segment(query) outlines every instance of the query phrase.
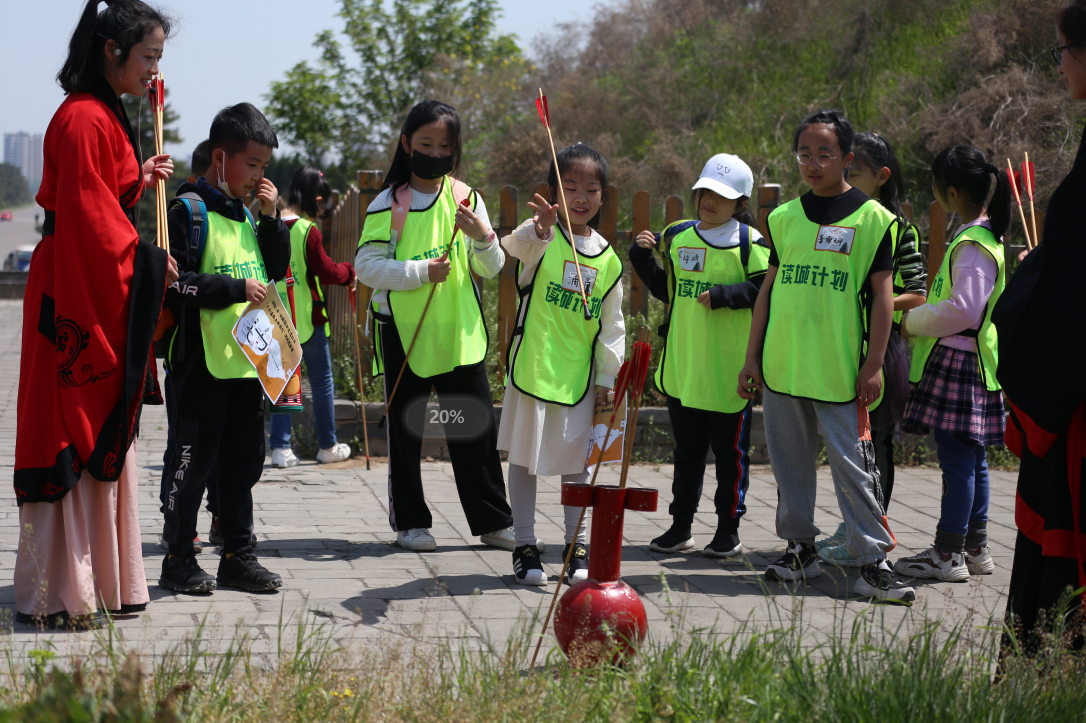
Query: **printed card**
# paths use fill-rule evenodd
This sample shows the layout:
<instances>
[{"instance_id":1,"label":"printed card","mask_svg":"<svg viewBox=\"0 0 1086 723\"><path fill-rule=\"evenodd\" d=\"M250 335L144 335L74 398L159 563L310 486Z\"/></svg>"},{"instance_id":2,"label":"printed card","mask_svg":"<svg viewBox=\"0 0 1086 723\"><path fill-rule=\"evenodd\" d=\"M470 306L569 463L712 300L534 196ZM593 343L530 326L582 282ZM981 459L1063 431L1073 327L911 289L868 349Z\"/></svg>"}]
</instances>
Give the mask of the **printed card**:
<instances>
[{"instance_id":1,"label":"printed card","mask_svg":"<svg viewBox=\"0 0 1086 723\"><path fill-rule=\"evenodd\" d=\"M621 399L613 428L605 443L604 437L607 433L608 425L615 408L615 400L603 404L596 403L592 431L592 442L586 467L591 471L594 466L600 462L602 448L602 464L621 463L623 458L623 450L625 446L625 436L627 412L626 395Z\"/></svg>"},{"instance_id":2,"label":"printed card","mask_svg":"<svg viewBox=\"0 0 1086 723\"><path fill-rule=\"evenodd\" d=\"M706 253L706 248L681 247L676 249L680 264L681 269L688 272L699 273L704 272Z\"/></svg>"},{"instance_id":3,"label":"printed card","mask_svg":"<svg viewBox=\"0 0 1086 723\"><path fill-rule=\"evenodd\" d=\"M281 300L275 283L268 283L266 298L259 305L249 304L233 329L234 338L257 373L265 392L273 404L279 399L288 382L301 363L302 349L288 310Z\"/></svg>"},{"instance_id":4,"label":"printed card","mask_svg":"<svg viewBox=\"0 0 1086 723\"><path fill-rule=\"evenodd\" d=\"M563 288L580 294L576 265L571 261L566 261L563 276ZM597 269L582 264L580 265L581 275L585 284L585 291L586 295L591 295L593 290L597 275Z\"/></svg>"},{"instance_id":5,"label":"printed card","mask_svg":"<svg viewBox=\"0 0 1086 723\"><path fill-rule=\"evenodd\" d=\"M845 227L829 225L824 225L819 227L816 243L816 250L838 252L846 255L850 255L854 240L856 229L851 227Z\"/></svg>"}]
</instances>

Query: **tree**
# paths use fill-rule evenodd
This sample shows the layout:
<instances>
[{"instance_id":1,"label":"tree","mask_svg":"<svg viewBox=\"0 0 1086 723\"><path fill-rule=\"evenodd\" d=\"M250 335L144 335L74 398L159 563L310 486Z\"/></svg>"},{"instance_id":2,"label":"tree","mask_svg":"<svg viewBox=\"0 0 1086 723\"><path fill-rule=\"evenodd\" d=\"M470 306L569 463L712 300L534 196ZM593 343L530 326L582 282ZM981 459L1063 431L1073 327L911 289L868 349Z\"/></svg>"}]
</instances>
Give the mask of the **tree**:
<instances>
[{"instance_id":1,"label":"tree","mask_svg":"<svg viewBox=\"0 0 1086 723\"><path fill-rule=\"evenodd\" d=\"M18 167L8 163L0 163L0 208L24 205L30 203L32 199L27 181Z\"/></svg>"},{"instance_id":2,"label":"tree","mask_svg":"<svg viewBox=\"0 0 1086 723\"><path fill-rule=\"evenodd\" d=\"M302 150L308 162L319 166L328 154L335 153L344 167L359 168L384 155L410 107L424 98L425 92L443 87L450 72L467 79L499 73L512 91L501 96L510 100L520 89L529 67L511 35L496 35L497 0L393 0L391 6L382 0L341 0L341 13L349 46L359 62L352 65L344 48L329 29L319 34L314 44L322 53L315 67L303 61L289 71L284 80L272 83L266 110L288 142ZM496 107L486 118L510 115Z\"/></svg>"}]
</instances>

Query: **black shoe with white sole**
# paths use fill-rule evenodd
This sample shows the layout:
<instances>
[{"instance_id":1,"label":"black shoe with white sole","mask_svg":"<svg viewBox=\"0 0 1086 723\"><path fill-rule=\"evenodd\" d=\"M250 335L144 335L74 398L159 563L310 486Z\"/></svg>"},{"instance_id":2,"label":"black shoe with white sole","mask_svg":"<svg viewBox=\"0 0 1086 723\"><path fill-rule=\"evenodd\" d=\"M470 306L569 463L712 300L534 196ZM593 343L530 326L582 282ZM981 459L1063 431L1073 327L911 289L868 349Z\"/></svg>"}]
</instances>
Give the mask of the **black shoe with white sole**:
<instances>
[{"instance_id":1,"label":"black shoe with white sole","mask_svg":"<svg viewBox=\"0 0 1086 723\"><path fill-rule=\"evenodd\" d=\"M572 586L588 578L588 552L586 546L580 543L573 543L573 553L570 560L565 579L566 583ZM563 547L562 557L563 563L569 553L570 545L568 544Z\"/></svg>"},{"instance_id":2,"label":"black shoe with white sole","mask_svg":"<svg viewBox=\"0 0 1086 723\"><path fill-rule=\"evenodd\" d=\"M773 581L788 582L805 579L810 579L821 575L817 552L813 545L789 540L787 549L781 558L767 567L765 574L767 579Z\"/></svg>"},{"instance_id":3,"label":"black shoe with white sole","mask_svg":"<svg viewBox=\"0 0 1086 723\"><path fill-rule=\"evenodd\" d=\"M876 563L861 567L859 576L853 588L853 592L859 596L895 603L910 604L916 599L915 590L901 579L888 564L885 559Z\"/></svg>"},{"instance_id":4,"label":"black shoe with white sole","mask_svg":"<svg viewBox=\"0 0 1086 723\"><path fill-rule=\"evenodd\" d=\"M653 551L668 554L690 549L694 547L695 543L691 535L691 526L675 523L663 534L650 542L649 549Z\"/></svg>"},{"instance_id":5,"label":"black shoe with white sole","mask_svg":"<svg viewBox=\"0 0 1086 723\"><path fill-rule=\"evenodd\" d=\"M215 578L203 570L198 564L194 555L181 555L166 556L163 562L162 572L158 583L160 587L187 594L207 593L215 590L217 586Z\"/></svg>"},{"instance_id":6,"label":"black shoe with white sole","mask_svg":"<svg viewBox=\"0 0 1086 723\"><path fill-rule=\"evenodd\" d=\"M259 563L257 557L250 548L243 548L229 557L223 556L220 561L217 577L218 586L241 589L252 592L263 592L276 590L282 586L282 580L281 576L266 569Z\"/></svg>"},{"instance_id":7,"label":"black shoe with white sole","mask_svg":"<svg viewBox=\"0 0 1086 723\"><path fill-rule=\"evenodd\" d=\"M718 531L711 542L703 549L703 555L712 558L728 558L741 554L744 549L739 537L737 533Z\"/></svg>"},{"instance_id":8,"label":"black shoe with white sole","mask_svg":"<svg viewBox=\"0 0 1086 723\"><path fill-rule=\"evenodd\" d=\"M541 586L547 584L547 576L543 569L538 548L534 545L523 545L515 548L512 554L514 575L517 582L526 585Z\"/></svg>"}]
</instances>

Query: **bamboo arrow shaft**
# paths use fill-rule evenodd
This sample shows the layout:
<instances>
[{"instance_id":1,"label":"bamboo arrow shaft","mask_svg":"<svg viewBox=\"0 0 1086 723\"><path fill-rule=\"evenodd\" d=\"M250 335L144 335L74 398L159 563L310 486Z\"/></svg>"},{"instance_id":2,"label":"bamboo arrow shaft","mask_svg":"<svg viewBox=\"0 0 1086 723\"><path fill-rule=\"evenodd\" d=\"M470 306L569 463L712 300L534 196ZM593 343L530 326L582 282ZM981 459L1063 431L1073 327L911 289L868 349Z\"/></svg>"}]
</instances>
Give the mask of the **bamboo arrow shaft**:
<instances>
[{"instance_id":1,"label":"bamboo arrow shaft","mask_svg":"<svg viewBox=\"0 0 1086 723\"><path fill-rule=\"evenodd\" d=\"M1009 158L1007 158L1008 170L1009 178L1014 196L1016 200L1026 240L1026 245L1028 249L1032 249L1034 245L1031 242L1029 230L1017 186L1014 181L1014 174L1013 167Z\"/></svg>"},{"instance_id":2,"label":"bamboo arrow shaft","mask_svg":"<svg viewBox=\"0 0 1086 723\"><path fill-rule=\"evenodd\" d=\"M582 276L578 253L573 235L573 230L564 193L564 189L557 160L555 147L549 120L549 113L548 111L544 124L547 131L555 169L558 186L556 193L559 197L566 222L566 227L570 234L569 241L573 251L575 266L586 319L591 318L590 312ZM541 89L539 89L540 100L544 97Z\"/></svg>"},{"instance_id":3,"label":"bamboo arrow shaft","mask_svg":"<svg viewBox=\"0 0 1086 723\"><path fill-rule=\"evenodd\" d=\"M1025 180L1030 202L1030 216L1033 233L1033 248L1039 244L1039 236L1037 230L1034 199L1033 176L1033 168L1030 164L1027 151L1025 154Z\"/></svg>"},{"instance_id":4,"label":"bamboo arrow shaft","mask_svg":"<svg viewBox=\"0 0 1086 723\"><path fill-rule=\"evenodd\" d=\"M368 438L368 425L366 417L365 401L362 370L361 363L361 349L359 336L357 314L357 305L353 312L355 316L354 323L354 334L356 353L356 370L358 381L358 387L362 417L365 451L367 470L370 470L370 450Z\"/></svg>"}]
</instances>

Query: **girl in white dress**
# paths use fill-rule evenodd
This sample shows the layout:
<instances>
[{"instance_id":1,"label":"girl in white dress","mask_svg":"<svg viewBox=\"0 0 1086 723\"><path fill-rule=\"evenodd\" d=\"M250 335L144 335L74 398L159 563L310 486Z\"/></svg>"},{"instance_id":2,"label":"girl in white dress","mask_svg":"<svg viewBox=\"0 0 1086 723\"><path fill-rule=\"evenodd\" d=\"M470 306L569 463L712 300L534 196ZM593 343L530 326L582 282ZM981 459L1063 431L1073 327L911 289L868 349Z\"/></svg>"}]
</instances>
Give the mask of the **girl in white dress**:
<instances>
[{"instance_id":1,"label":"girl in white dress","mask_svg":"<svg viewBox=\"0 0 1086 723\"><path fill-rule=\"evenodd\" d=\"M508 451L509 470L508 483L515 537L513 568L518 583L541 586L548 581L541 564L534 530L537 475L561 477L563 482L585 482L595 403L609 397L625 353L625 330L622 309L622 261L595 229L607 184L607 163L600 154L583 143L557 152L558 173L552 162L548 176L550 200L536 194L531 218L502 240L502 246L518 261L517 281L522 298L507 363L509 368L497 448ZM588 577L584 526L577 535L578 507L565 507L565 558L570 544L575 545L566 580L571 584ZM565 208L558 201L558 175L562 180ZM582 299L575 260L586 292ZM575 258L571 238L578 252Z\"/></svg>"}]
</instances>

